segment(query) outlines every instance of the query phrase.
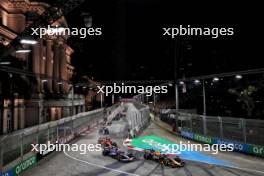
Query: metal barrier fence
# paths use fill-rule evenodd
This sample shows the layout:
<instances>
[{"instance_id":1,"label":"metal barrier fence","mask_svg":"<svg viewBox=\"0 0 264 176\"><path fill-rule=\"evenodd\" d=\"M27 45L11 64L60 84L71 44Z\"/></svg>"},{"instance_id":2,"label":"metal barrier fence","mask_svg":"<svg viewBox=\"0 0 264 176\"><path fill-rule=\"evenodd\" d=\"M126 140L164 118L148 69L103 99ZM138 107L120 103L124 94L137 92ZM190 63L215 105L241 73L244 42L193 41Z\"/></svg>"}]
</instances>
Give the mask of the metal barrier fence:
<instances>
[{"instance_id":1,"label":"metal barrier fence","mask_svg":"<svg viewBox=\"0 0 264 176\"><path fill-rule=\"evenodd\" d=\"M150 123L150 112L149 107L145 106L142 105L142 108L137 111L128 111L127 117L130 130L130 135L134 137L135 137L143 131Z\"/></svg>"},{"instance_id":2,"label":"metal barrier fence","mask_svg":"<svg viewBox=\"0 0 264 176\"><path fill-rule=\"evenodd\" d=\"M264 120L245 119L241 118L223 117L207 116L194 114L180 113L178 117L174 116L176 115L170 116L173 114L167 114L167 118L176 120L176 122L183 130L195 133L217 138L230 140L250 144L260 145L264 146Z\"/></svg>"},{"instance_id":3,"label":"metal barrier fence","mask_svg":"<svg viewBox=\"0 0 264 176\"><path fill-rule=\"evenodd\" d=\"M104 113L104 109L100 109L91 111L78 114L74 116L65 118L55 121L50 122L36 126L17 131L8 135L0 137L0 170L5 170L6 168L10 168L23 161L23 158L27 158L35 154L31 151L32 147L31 144L47 144L48 141L53 142L59 141L60 143L64 143L69 141L76 136L98 124L103 119ZM108 109L108 110L112 111L115 107L115 106Z\"/></svg>"}]
</instances>

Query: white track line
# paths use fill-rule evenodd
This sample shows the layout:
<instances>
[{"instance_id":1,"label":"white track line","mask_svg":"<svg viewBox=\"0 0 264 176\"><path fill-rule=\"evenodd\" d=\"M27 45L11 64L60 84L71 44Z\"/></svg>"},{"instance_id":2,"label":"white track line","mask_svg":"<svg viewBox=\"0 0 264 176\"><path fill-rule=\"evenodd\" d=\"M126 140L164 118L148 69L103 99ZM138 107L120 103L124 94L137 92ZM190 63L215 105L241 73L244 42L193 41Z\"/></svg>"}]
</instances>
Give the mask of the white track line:
<instances>
[{"instance_id":1,"label":"white track line","mask_svg":"<svg viewBox=\"0 0 264 176\"><path fill-rule=\"evenodd\" d=\"M108 170L116 172L125 174L133 176L141 176L136 174L125 172L123 171L110 168L100 165L88 162L74 157L70 155L64 151L64 154L68 157L77 161L93 166Z\"/></svg>"}]
</instances>

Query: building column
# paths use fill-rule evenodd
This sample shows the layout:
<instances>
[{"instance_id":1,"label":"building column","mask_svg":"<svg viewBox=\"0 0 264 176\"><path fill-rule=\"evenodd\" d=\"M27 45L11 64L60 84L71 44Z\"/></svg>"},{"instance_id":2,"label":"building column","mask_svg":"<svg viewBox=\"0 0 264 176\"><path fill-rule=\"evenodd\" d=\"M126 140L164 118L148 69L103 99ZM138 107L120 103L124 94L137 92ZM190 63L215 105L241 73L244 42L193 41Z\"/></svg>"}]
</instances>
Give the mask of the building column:
<instances>
[{"instance_id":1,"label":"building column","mask_svg":"<svg viewBox=\"0 0 264 176\"><path fill-rule=\"evenodd\" d=\"M61 80L62 86L61 84L62 90L65 94L66 90L66 84L65 80L67 79L67 75L66 60L66 53L64 44L62 43L59 48L59 68L60 66L59 73L59 79Z\"/></svg>"},{"instance_id":2,"label":"building column","mask_svg":"<svg viewBox=\"0 0 264 176\"><path fill-rule=\"evenodd\" d=\"M60 70L59 65L59 45L58 43L54 43L53 48L54 53L53 60L53 92L58 93L59 91L58 82L59 84L59 68Z\"/></svg>"},{"instance_id":3,"label":"building column","mask_svg":"<svg viewBox=\"0 0 264 176\"><path fill-rule=\"evenodd\" d=\"M14 115L13 120L13 129L15 132L18 128L19 118L19 110L18 112L19 108L19 105L18 98L19 97L15 96L14 101L14 108L13 117Z\"/></svg>"},{"instance_id":4,"label":"building column","mask_svg":"<svg viewBox=\"0 0 264 176\"><path fill-rule=\"evenodd\" d=\"M37 44L38 45L33 45L32 48L33 48L32 55L32 70L35 74L36 72L36 78L38 83L36 87L36 91L37 93L40 92L40 87L41 83L39 75L40 71L40 60L39 49L39 45Z\"/></svg>"},{"instance_id":5,"label":"building column","mask_svg":"<svg viewBox=\"0 0 264 176\"><path fill-rule=\"evenodd\" d=\"M43 93L44 89L44 85L46 83L42 81L45 79L47 79L42 76L46 74L45 68L46 62L46 56L44 56L43 47L44 49L43 44L43 39L39 39L38 42L39 46L39 50L40 64L40 74L42 75L41 77L40 88Z\"/></svg>"},{"instance_id":6,"label":"building column","mask_svg":"<svg viewBox=\"0 0 264 176\"><path fill-rule=\"evenodd\" d=\"M3 105L4 101L4 100L2 96L0 98L0 136L3 132L2 128L3 130L3 115L4 103ZM0 95L2 95L2 83L0 80Z\"/></svg>"},{"instance_id":7,"label":"building column","mask_svg":"<svg viewBox=\"0 0 264 176\"><path fill-rule=\"evenodd\" d=\"M53 41L49 39L47 40L46 41L46 72L48 77L47 81L47 85L48 91L52 92L52 82L53 70L53 66L52 51L52 45Z\"/></svg>"},{"instance_id":8,"label":"building column","mask_svg":"<svg viewBox=\"0 0 264 176\"><path fill-rule=\"evenodd\" d=\"M6 134L8 131L8 120L9 116L8 118L9 114L10 116L9 109L8 107L4 107L3 112L3 117L2 115L3 121L3 125L2 123L3 128L2 128L3 130L3 134Z\"/></svg>"},{"instance_id":9,"label":"building column","mask_svg":"<svg viewBox=\"0 0 264 176\"><path fill-rule=\"evenodd\" d=\"M22 105L21 106L19 114L20 113L19 117L20 115L19 119L20 117L19 122L19 129L21 129L25 128L25 108L24 101Z\"/></svg>"},{"instance_id":10,"label":"building column","mask_svg":"<svg viewBox=\"0 0 264 176\"><path fill-rule=\"evenodd\" d=\"M70 108L71 107L66 106L62 107L62 118L67 117L71 116L70 115Z\"/></svg>"}]
</instances>

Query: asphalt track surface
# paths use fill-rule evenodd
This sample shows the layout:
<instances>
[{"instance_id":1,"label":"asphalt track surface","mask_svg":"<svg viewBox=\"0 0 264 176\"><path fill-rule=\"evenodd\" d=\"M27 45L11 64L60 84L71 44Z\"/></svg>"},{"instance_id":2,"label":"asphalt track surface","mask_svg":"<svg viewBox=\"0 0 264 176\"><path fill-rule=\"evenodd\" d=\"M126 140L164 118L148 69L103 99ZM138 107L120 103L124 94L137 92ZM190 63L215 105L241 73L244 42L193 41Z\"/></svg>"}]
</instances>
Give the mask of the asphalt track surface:
<instances>
[{"instance_id":1,"label":"asphalt track surface","mask_svg":"<svg viewBox=\"0 0 264 176\"><path fill-rule=\"evenodd\" d=\"M251 170L264 170L264 160L259 158L233 152L225 153L219 153L216 157L236 164L240 169L223 167L192 161L186 161L186 166L182 168L178 168L162 167L153 161L140 159L130 163L123 163L109 157L102 156L102 152L88 152L85 154L80 154L80 152L72 152L65 152L67 153L59 152L54 152L42 160L34 167L24 172L21 176L98 176L123 176L127 175L154 176L228 176L263 176L264 172L256 172ZM184 141L184 139L177 137L152 123L141 135L156 135L177 142L180 140ZM97 144L97 140L99 136L97 128L94 131L84 134L78 139L74 141L74 143L81 144ZM110 133L113 128L117 134L126 133L126 129L124 126L127 122L122 120L118 121L114 121L110 127ZM123 139L119 137L114 137L119 135L112 134L113 139L120 145L121 145Z\"/></svg>"}]
</instances>

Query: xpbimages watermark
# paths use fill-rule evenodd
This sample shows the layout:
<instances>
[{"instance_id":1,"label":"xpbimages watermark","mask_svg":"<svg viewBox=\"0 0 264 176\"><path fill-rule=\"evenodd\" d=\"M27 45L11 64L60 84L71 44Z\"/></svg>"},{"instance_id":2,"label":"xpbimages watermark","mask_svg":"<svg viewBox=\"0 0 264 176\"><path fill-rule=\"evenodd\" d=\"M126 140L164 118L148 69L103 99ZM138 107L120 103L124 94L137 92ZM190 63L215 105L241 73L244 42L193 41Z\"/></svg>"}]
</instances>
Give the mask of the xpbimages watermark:
<instances>
[{"instance_id":1,"label":"xpbimages watermark","mask_svg":"<svg viewBox=\"0 0 264 176\"><path fill-rule=\"evenodd\" d=\"M100 94L104 94L107 96L110 94L120 94L118 93L125 94L146 94L146 96L152 96L153 92L154 93L158 94L163 93L163 94L168 93L168 87L167 85L157 86L140 86L124 85L124 83L121 83L121 85L117 85L115 82L112 87L112 85L107 85L97 86L98 90L97 93Z\"/></svg>"},{"instance_id":2,"label":"xpbimages watermark","mask_svg":"<svg viewBox=\"0 0 264 176\"><path fill-rule=\"evenodd\" d=\"M211 144L213 145L207 144L197 144L191 143L189 140L187 143L183 143L181 140L179 144L168 144L160 143L152 139L144 139L143 142L159 150L163 153L166 153L171 154L169 153L177 154L181 154L182 152L189 151L208 152L212 153L213 154L217 154L220 152L218 151L225 152L229 152L234 151L235 147L234 144Z\"/></svg>"},{"instance_id":3,"label":"xpbimages watermark","mask_svg":"<svg viewBox=\"0 0 264 176\"><path fill-rule=\"evenodd\" d=\"M222 27L220 28L216 27L212 28L206 27L191 27L191 25L179 25L178 27L168 28L163 28L163 35L166 36L171 36L169 37L174 38L177 36L209 36L212 38L217 38L220 36L230 36L234 35L234 28L228 27L226 28Z\"/></svg>"},{"instance_id":4,"label":"xpbimages watermark","mask_svg":"<svg viewBox=\"0 0 264 176\"><path fill-rule=\"evenodd\" d=\"M64 144L60 143L57 141L54 143L53 143L49 141L48 140L47 144L31 144L32 149L31 151L37 152L41 154L42 155L44 155L53 151L61 152L62 151L66 151L70 152L71 151L76 152L80 152L80 154L86 154L87 152L100 151L102 150L101 145L102 144L75 144L77 143L71 144Z\"/></svg>"},{"instance_id":5,"label":"xpbimages watermark","mask_svg":"<svg viewBox=\"0 0 264 176\"><path fill-rule=\"evenodd\" d=\"M31 28L32 32L31 35L39 36L39 38L44 38L42 37L46 35L65 36L65 35L72 36L78 36L81 38L85 38L88 36L94 36L102 35L102 29L100 28L91 28L93 27L85 28L67 28L63 27L53 26L48 25L48 27L46 28Z\"/></svg>"}]
</instances>

